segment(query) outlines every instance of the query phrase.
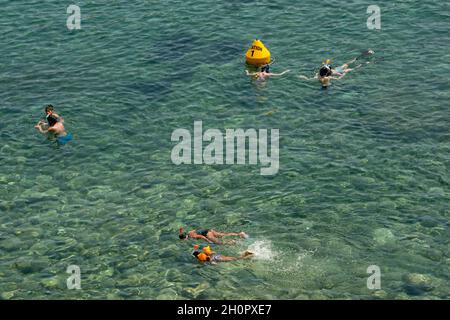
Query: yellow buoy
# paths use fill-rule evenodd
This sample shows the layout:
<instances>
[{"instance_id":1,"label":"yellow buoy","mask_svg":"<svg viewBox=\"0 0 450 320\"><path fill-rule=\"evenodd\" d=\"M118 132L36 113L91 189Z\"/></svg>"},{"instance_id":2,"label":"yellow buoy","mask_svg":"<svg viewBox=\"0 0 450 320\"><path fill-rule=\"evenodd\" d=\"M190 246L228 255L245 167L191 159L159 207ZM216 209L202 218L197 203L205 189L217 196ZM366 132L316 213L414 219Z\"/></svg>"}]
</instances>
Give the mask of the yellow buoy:
<instances>
[{"instance_id":1,"label":"yellow buoy","mask_svg":"<svg viewBox=\"0 0 450 320\"><path fill-rule=\"evenodd\" d=\"M267 64L270 62L270 58L271 56L269 51L261 41L257 39L255 39L252 44L252 45L248 50L246 54L246 61L247 63L252 65L259 66Z\"/></svg>"}]
</instances>

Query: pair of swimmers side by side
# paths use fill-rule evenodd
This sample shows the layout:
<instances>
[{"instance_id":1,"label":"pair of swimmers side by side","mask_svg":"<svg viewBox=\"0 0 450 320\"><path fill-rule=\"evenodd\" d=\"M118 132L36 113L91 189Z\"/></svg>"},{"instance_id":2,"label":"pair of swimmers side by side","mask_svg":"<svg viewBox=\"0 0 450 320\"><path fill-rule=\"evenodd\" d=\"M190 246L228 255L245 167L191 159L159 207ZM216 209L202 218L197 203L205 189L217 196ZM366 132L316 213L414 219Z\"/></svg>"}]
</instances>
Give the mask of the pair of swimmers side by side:
<instances>
[{"instance_id":1,"label":"pair of swimmers side by side","mask_svg":"<svg viewBox=\"0 0 450 320\"><path fill-rule=\"evenodd\" d=\"M182 227L180 228L179 235L179 240L186 240L191 239L204 240L209 243L216 244L234 244L237 242L234 240L219 240L219 238L235 236L236 237L244 238L248 238L248 235L244 232L220 232L213 229L200 229L192 230L187 233L183 233ZM250 258L254 254L249 251L245 251L238 256L227 256L219 254L213 251L209 245L200 250L198 245L193 246L196 250L193 251L192 254L198 261L203 262L227 262L234 261L242 259Z\"/></svg>"},{"instance_id":2,"label":"pair of swimmers side by side","mask_svg":"<svg viewBox=\"0 0 450 320\"><path fill-rule=\"evenodd\" d=\"M67 133L64 126L64 120L61 116L54 112L54 107L50 104L45 107L45 119L41 119L34 127L40 132L44 134L52 133L56 135L56 140L59 145L63 145L71 141L73 137L71 133Z\"/></svg>"},{"instance_id":3,"label":"pair of swimmers side by side","mask_svg":"<svg viewBox=\"0 0 450 320\"><path fill-rule=\"evenodd\" d=\"M331 80L340 80L348 73L363 66L364 63L360 63L351 68L350 65L355 63L361 58L365 56L373 55L374 51L370 49L364 51L358 56L354 58L348 62L340 66L333 67L329 59L323 62L319 70L314 77L310 78L302 75L298 77L305 80L318 80L321 84L323 89L327 89L331 84ZM273 61L271 63L261 66L259 70L255 72L250 72L247 70L245 70L247 76L251 76L258 80L264 80L269 77L274 76L281 76L291 71L290 70L286 70L280 73L272 73L270 70L270 65ZM364 62L367 64L376 62L376 60L371 62ZM383 60L383 57L379 58Z\"/></svg>"}]
</instances>

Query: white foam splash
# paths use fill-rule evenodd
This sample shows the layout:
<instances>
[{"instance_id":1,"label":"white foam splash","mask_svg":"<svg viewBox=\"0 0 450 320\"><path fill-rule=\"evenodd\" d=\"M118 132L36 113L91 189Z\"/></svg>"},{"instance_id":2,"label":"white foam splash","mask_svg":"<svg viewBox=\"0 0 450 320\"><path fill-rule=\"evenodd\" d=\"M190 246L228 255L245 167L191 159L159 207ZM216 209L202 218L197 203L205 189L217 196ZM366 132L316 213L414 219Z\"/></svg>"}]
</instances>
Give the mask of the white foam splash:
<instances>
[{"instance_id":1,"label":"white foam splash","mask_svg":"<svg viewBox=\"0 0 450 320\"><path fill-rule=\"evenodd\" d=\"M264 260L273 260L277 254L277 253L273 251L272 246L272 244L270 240L257 240L248 247L248 250L254 253L254 257L255 259Z\"/></svg>"}]
</instances>

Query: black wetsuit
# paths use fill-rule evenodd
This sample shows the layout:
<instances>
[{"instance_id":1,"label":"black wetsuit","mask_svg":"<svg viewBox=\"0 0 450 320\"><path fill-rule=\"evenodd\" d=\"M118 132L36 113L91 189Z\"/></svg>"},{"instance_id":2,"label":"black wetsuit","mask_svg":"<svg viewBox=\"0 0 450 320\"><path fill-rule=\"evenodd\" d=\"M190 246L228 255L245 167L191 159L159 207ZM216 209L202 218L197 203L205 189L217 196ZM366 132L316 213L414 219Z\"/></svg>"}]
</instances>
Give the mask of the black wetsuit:
<instances>
[{"instance_id":1,"label":"black wetsuit","mask_svg":"<svg viewBox=\"0 0 450 320\"><path fill-rule=\"evenodd\" d=\"M54 126L59 120L58 118L52 115L48 115L46 118L47 121L50 127Z\"/></svg>"},{"instance_id":2,"label":"black wetsuit","mask_svg":"<svg viewBox=\"0 0 450 320\"><path fill-rule=\"evenodd\" d=\"M210 230L211 229L198 229L200 230L196 230L196 233L205 237L207 237L207 235Z\"/></svg>"}]
</instances>

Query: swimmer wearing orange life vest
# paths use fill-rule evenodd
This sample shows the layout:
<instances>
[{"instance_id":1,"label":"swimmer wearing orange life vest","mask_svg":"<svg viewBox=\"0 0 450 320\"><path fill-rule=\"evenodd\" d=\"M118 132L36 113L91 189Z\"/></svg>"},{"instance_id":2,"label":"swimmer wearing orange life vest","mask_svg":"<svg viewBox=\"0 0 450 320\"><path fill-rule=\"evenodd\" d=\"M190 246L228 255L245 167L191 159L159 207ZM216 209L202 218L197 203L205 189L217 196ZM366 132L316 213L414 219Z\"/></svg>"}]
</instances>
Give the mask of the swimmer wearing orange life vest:
<instances>
[{"instance_id":1,"label":"swimmer wearing orange life vest","mask_svg":"<svg viewBox=\"0 0 450 320\"><path fill-rule=\"evenodd\" d=\"M234 261L238 260L251 258L253 255L253 253L249 251L245 251L239 256L235 257L218 254L211 250L210 246L207 246L200 250L198 245L193 246L195 250L192 254L193 256L197 258L198 261L203 262L225 262Z\"/></svg>"}]
</instances>

